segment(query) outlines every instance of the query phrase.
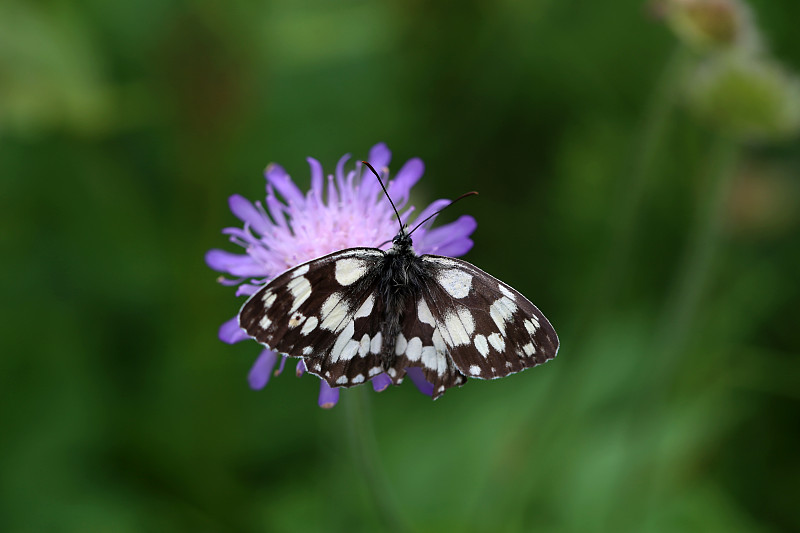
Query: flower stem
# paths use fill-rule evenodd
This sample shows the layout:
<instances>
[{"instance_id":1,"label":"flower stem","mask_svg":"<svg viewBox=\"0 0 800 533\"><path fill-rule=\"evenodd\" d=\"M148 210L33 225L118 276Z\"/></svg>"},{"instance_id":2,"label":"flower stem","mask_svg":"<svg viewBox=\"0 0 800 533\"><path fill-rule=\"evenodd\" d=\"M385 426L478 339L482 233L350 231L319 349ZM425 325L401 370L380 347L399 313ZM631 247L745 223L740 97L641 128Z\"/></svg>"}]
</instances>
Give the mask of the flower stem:
<instances>
[{"instance_id":1,"label":"flower stem","mask_svg":"<svg viewBox=\"0 0 800 533\"><path fill-rule=\"evenodd\" d=\"M355 461L362 473L363 478L381 521L385 530L396 532L404 532L410 529L399 510L391 492L389 483L381 466L370 407L369 387L361 386L350 390L344 402L351 448Z\"/></svg>"}]
</instances>

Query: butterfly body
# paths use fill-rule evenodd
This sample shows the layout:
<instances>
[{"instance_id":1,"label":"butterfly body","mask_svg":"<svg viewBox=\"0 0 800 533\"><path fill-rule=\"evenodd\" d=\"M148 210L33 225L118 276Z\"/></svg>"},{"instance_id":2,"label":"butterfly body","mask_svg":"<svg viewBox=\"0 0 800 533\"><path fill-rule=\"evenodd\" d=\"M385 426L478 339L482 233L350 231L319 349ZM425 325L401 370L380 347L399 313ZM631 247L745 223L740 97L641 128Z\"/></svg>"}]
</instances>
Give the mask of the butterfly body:
<instances>
[{"instance_id":1,"label":"butterfly body","mask_svg":"<svg viewBox=\"0 0 800 533\"><path fill-rule=\"evenodd\" d=\"M451 387L463 385L468 377L491 379L505 376L554 358L558 349L558 337L549 322L533 304L515 290L469 263L454 258L415 254L410 236L403 228L394 239L392 249L355 248L339 251L297 266L278 276L252 296L243 306L239 315L240 326L251 336L272 350L294 357L302 357L308 371L324 379L332 386L355 386L385 372L396 383L402 381L408 367L419 367L428 381L433 384L433 398L438 397Z\"/></svg>"}]
</instances>

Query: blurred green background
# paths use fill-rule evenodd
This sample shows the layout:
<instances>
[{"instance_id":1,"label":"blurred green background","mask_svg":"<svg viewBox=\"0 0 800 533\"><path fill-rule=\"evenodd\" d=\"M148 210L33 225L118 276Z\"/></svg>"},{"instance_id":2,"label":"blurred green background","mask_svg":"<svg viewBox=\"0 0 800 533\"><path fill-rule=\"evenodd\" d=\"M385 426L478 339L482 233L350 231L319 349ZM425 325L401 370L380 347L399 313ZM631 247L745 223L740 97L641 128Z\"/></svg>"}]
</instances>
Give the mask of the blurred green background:
<instances>
[{"instance_id":1,"label":"blurred green background","mask_svg":"<svg viewBox=\"0 0 800 533\"><path fill-rule=\"evenodd\" d=\"M800 336L798 325L800 246L800 152L794 72L800 70L799 3L795 0L752 0L745 22L763 45L729 40L724 10L686 21L661 4L553 0L440 2L283 0L252 2L4 0L0 5L0 242L3 252L0 381L0 532L275 531L798 531ZM226 197L237 192L253 200L264 197L262 170L271 160L282 164L303 188L309 183L306 156L317 157L329 173L344 152L362 159L379 140L393 149L392 171L415 155L426 161L426 176L415 190L415 205L477 189L481 193L444 217L473 214L479 223L469 260L527 294L553 322L561 337L560 357L545 366L495 382L473 381L433 403L407 383L380 394L348 389L330 412L316 407L317 378L295 378L291 369L255 393L245 379L259 348L251 341L229 346L217 340L217 327L242 304L203 262L207 248L235 249L219 231L238 222L229 212ZM711 29L711 44L697 41L694 24Z\"/></svg>"}]
</instances>

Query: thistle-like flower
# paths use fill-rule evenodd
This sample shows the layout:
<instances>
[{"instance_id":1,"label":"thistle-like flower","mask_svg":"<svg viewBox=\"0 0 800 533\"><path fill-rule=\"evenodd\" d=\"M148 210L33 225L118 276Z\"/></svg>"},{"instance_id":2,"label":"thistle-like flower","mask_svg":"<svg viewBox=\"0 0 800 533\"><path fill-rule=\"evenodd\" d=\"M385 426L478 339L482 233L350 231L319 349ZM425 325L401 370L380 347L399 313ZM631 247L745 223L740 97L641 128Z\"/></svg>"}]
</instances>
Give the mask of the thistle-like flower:
<instances>
[{"instance_id":1,"label":"thistle-like flower","mask_svg":"<svg viewBox=\"0 0 800 533\"><path fill-rule=\"evenodd\" d=\"M397 229L397 221L390 204L376 179L368 173L362 174L362 164L357 162L354 170L344 170L350 155L345 155L338 162L335 173L325 180L321 164L313 158L308 158L311 171L311 189L304 195L283 168L271 163L264 172L267 183L265 203L253 203L239 195L230 196L229 203L232 213L245 225L222 230L232 242L244 248L244 255L217 249L210 250L205 257L208 266L233 277L218 279L224 285L237 286L236 296L251 295L266 283L289 268L318 257L343 249L355 247L373 247L388 248ZM476 226L475 218L465 215L451 223L432 229L433 218L415 232L414 249L418 254L435 254L456 257L464 254L474 245L470 237ZM388 192L401 212L402 223L407 223L415 209L408 204L411 189L422 176L425 164L418 158L411 159L390 179L387 171L392 152L381 142L371 149L368 160L388 181ZM249 384L254 389L261 389L267 384L277 363L277 375L283 370L286 358L264 348L249 372ZM232 344L249 338L239 327L237 316L223 323L219 330L219 340ZM320 380L319 406L329 408L338 402L339 390ZM426 382L419 368L408 368L407 373L420 390L429 396L433 387ZM449 200L443 199L431 203L415 219L422 220L449 204ZM389 376L381 374L372 379L373 388L378 392L392 384ZM303 375L305 369L301 358L296 367L297 376Z\"/></svg>"}]
</instances>

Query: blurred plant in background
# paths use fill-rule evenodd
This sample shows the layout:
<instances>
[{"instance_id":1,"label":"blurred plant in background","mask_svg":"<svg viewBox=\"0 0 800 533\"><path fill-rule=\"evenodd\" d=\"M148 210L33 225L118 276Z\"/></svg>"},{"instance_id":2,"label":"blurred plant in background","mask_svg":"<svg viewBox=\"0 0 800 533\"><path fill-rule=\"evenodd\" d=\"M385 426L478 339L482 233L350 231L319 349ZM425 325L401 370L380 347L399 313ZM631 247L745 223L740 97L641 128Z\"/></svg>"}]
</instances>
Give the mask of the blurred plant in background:
<instances>
[{"instance_id":1,"label":"blurred plant in background","mask_svg":"<svg viewBox=\"0 0 800 533\"><path fill-rule=\"evenodd\" d=\"M796 73L800 67L800 3L792 0L658 2L659 24L642 16L643 2L459 2L457 10L447 3L271 0L264 2L5 2L0 3L0 240L4 255L0 373L0 531L372 531L383 529L430 531L800 531L795 495L798 476L800 337L795 323L800 297L800 172ZM269 159L287 162L288 175L307 176L302 158L311 152L328 169L346 149L365 154L376 138L386 139L401 160L417 153L427 164L410 201L480 190L469 211L481 222L467 260L511 283L546 309L562 340L561 355L552 365L498 382L474 383L434 403L405 386L360 398L359 390L342 392L342 409L322 411L307 400L317 387L311 380L273 380L269 391L279 402L240 386L252 360L252 346L220 346L213 332L231 313L230 289L216 286L201 259L233 217L219 198L263 195L251 178Z\"/></svg>"}]
</instances>

